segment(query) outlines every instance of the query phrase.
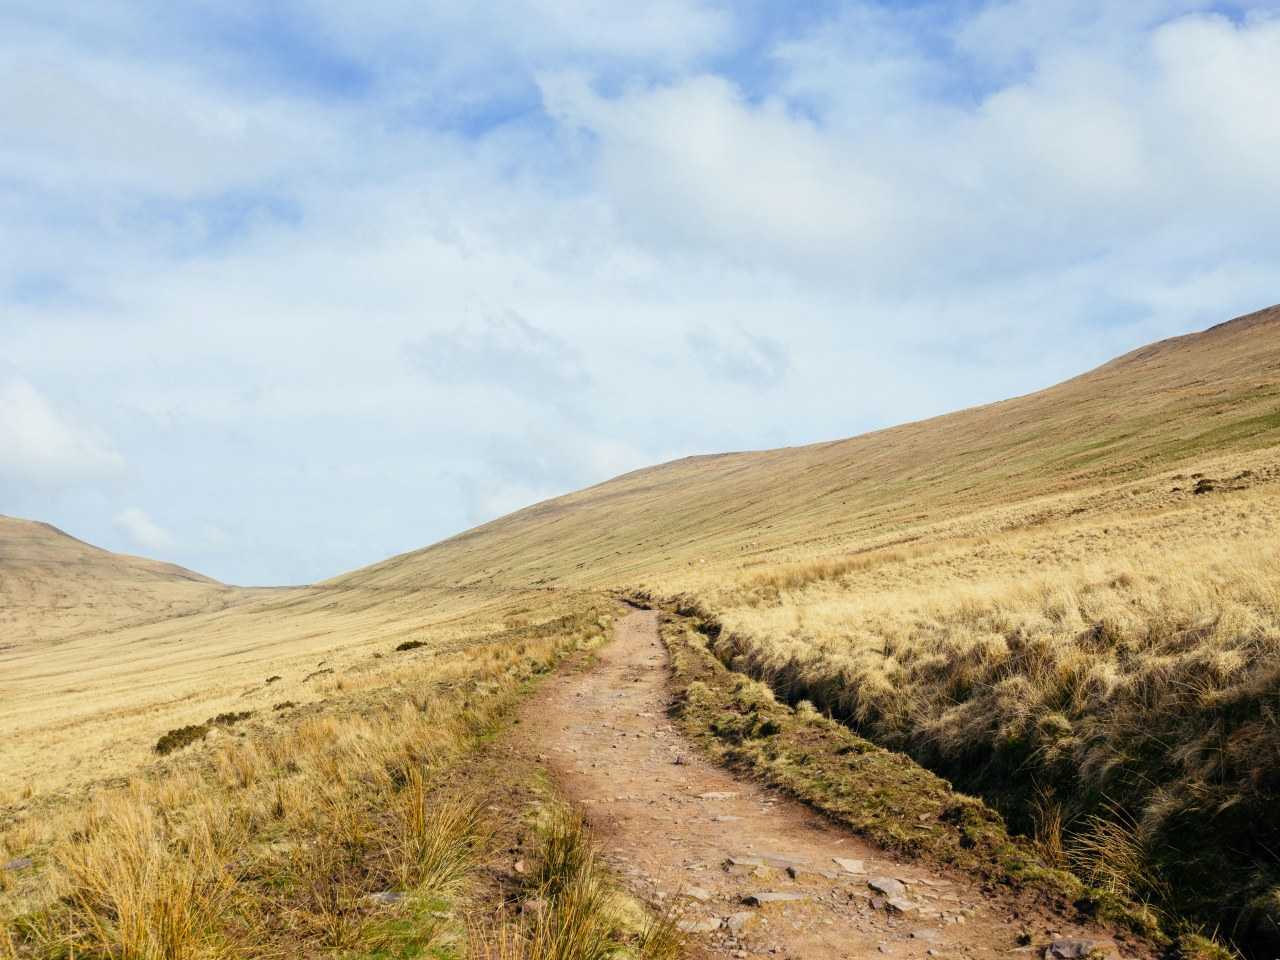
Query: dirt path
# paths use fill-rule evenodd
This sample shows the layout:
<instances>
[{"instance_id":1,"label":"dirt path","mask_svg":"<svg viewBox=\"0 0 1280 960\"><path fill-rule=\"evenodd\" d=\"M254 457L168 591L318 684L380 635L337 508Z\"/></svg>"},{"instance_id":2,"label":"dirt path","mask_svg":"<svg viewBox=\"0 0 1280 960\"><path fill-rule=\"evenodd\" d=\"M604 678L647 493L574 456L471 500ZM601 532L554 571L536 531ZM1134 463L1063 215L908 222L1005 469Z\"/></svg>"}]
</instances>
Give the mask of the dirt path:
<instances>
[{"instance_id":1,"label":"dirt path","mask_svg":"<svg viewBox=\"0 0 1280 960\"><path fill-rule=\"evenodd\" d=\"M1024 914L986 897L974 886L901 861L837 828L803 806L761 786L740 780L696 755L667 718L666 653L658 637L656 613L641 610L625 617L594 668L555 677L530 703L523 726L568 796L584 807L611 863L635 894L652 904L678 903L685 927L695 933L696 949L706 957L788 957L809 960L868 956L935 957L1039 956L1044 943L1057 937L1088 936L1060 919ZM1018 947L1017 937L1029 929L1039 947ZM750 898L759 894L783 895L757 906Z\"/></svg>"}]
</instances>

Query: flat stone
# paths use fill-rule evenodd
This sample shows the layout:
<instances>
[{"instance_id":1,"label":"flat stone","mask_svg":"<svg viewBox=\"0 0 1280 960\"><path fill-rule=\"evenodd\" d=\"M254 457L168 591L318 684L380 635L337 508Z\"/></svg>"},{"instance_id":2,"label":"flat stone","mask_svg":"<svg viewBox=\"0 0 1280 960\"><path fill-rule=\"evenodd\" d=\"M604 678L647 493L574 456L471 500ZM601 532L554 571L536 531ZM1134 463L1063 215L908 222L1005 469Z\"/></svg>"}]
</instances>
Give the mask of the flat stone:
<instances>
[{"instance_id":1,"label":"flat stone","mask_svg":"<svg viewBox=\"0 0 1280 960\"><path fill-rule=\"evenodd\" d=\"M682 891L682 895L700 902L705 902L711 899L711 893L705 889L700 887L689 887Z\"/></svg>"},{"instance_id":2,"label":"flat stone","mask_svg":"<svg viewBox=\"0 0 1280 960\"><path fill-rule=\"evenodd\" d=\"M28 857L18 857L0 865L0 870L9 871L17 871L29 868L33 866L33 860Z\"/></svg>"},{"instance_id":3,"label":"flat stone","mask_svg":"<svg viewBox=\"0 0 1280 960\"><path fill-rule=\"evenodd\" d=\"M899 896L887 898L887 907L894 912L904 913L916 910L918 905L905 897Z\"/></svg>"},{"instance_id":4,"label":"flat stone","mask_svg":"<svg viewBox=\"0 0 1280 960\"><path fill-rule=\"evenodd\" d=\"M677 928L683 932L690 933L709 933L717 930L721 927L721 922L719 918L707 918L699 920L682 920L677 922Z\"/></svg>"},{"instance_id":5,"label":"flat stone","mask_svg":"<svg viewBox=\"0 0 1280 960\"><path fill-rule=\"evenodd\" d=\"M704 800L717 801L730 800L736 797L736 793L726 792L708 792L699 795L699 799Z\"/></svg>"},{"instance_id":6,"label":"flat stone","mask_svg":"<svg viewBox=\"0 0 1280 960\"><path fill-rule=\"evenodd\" d=\"M366 895L365 899L378 904L387 906L400 904L407 898L405 893L394 891L382 891Z\"/></svg>"},{"instance_id":7,"label":"flat stone","mask_svg":"<svg viewBox=\"0 0 1280 960\"><path fill-rule=\"evenodd\" d=\"M906 893L906 886L899 880L884 876L879 876L868 879L868 887L888 897L900 897Z\"/></svg>"},{"instance_id":8,"label":"flat stone","mask_svg":"<svg viewBox=\"0 0 1280 960\"><path fill-rule=\"evenodd\" d=\"M762 906L773 903L783 903L804 901L810 898L805 894L790 892L759 892L742 896L742 902L752 906Z\"/></svg>"},{"instance_id":9,"label":"flat stone","mask_svg":"<svg viewBox=\"0 0 1280 960\"><path fill-rule=\"evenodd\" d=\"M763 853L759 855L765 865L779 869L796 868L804 868L808 866L808 861L802 858L781 854L773 854Z\"/></svg>"},{"instance_id":10,"label":"flat stone","mask_svg":"<svg viewBox=\"0 0 1280 960\"><path fill-rule=\"evenodd\" d=\"M754 915L748 912L736 912L725 919L725 925L732 934L737 935L743 932L753 918Z\"/></svg>"},{"instance_id":11,"label":"flat stone","mask_svg":"<svg viewBox=\"0 0 1280 960\"><path fill-rule=\"evenodd\" d=\"M1046 948L1044 954L1045 960L1079 960L1096 955L1105 956L1115 956L1117 952L1116 946L1111 940L1076 938L1062 938L1054 941Z\"/></svg>"},{"instance_id":12,"label":"flat stone","mask_svg":"<svg viewBox=\"0 0 1280 960\"><path fill-rule=\"evenodd\" d=\"M911 931L911 938L928 942L939 942L942 938L942 932L933 928L922 928Z\"/></svg>"},{"instance_id":13,"label":"flat stone","mask_svg":"<svg viewBox=\"0 0 1280 960\"><path fill-rule=\"evenodd\" d=\"M848 873L853 874L862 874L866 872L863 860L833 857L833 862L843 870Z\"/></svg>"},{"instance_id":14,"label":"flat stone","mask_svg":"<svg viewBox=\"0 0 1280 960\"><path fill-rule=\"evenodd\" d=\"M832 871L821 870L802 865L797 865L793 864L787 866L785 871L791 879L799 880L803 877L820 877L827 880L837 880L839 875Z\"/></svg>"},{"instance_id":15,"label":"flat stone","mask_svg":"<svg viewBox=\"0 0 1280 960\"><path fill-rule=\"evenodd\" d=\"M741 817L729 815L718 815L710 818L712 822L736 822L741 820Z\"/></svg>"}]
</instances>

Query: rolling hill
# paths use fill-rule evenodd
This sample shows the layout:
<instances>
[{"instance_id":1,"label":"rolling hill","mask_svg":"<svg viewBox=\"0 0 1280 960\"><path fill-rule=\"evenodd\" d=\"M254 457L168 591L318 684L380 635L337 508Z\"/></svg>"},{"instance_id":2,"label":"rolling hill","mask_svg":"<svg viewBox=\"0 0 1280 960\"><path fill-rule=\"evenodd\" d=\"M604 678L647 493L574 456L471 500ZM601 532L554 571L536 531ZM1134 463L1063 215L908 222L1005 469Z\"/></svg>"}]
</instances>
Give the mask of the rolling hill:
<instances>
[{"instance_id":1,"label":"rolling hill","mask_svg":"<svg viewBox=\"0 0 1280 960\"><path fill-rule=\"evenodd\" d=\"M372 685L399 644L423 644L437 663L455 662L584 603L624 591L681 599L703 618L718 658L792 702L805 700L983 796L1054 854L1104 885L1265 942L1280 941L1280 871L1269 851L1280 844L1280 743L1274 721L1280 641L1280 306L1151 345L1056 386L1026 396L847 439L796 448L695 457L644 469L512 514L434 545L306 588L238 591L174 567L102 552L38 523L0 520L0 614L8 649L0 649L0 740L6 744L0 790L62 795L155 762L151 747L163 732L231 710L252 713L263 728L286 722L269 709L280 702L324 705L349 685ZM1129 874L1106 872L1120 854L1138 866Z\"/></svg>"}]
</instances>

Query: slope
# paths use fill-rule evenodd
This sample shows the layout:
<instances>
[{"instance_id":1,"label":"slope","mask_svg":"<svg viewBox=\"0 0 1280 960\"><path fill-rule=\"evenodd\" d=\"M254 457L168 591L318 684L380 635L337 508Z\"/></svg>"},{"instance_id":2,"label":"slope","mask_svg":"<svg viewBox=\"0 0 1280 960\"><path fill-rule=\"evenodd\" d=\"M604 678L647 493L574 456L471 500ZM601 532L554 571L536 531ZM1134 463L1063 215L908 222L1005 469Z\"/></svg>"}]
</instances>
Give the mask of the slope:
<instances>
[{"instance_id":1,"label":"slope","mask_svg":"<svg viewBox=\"0 0 1280 960\"><path fill-rule=\"evenodd\" d=\"M83 631L109 630L126 623L155 621L223 607L243 593L176 565L109 552L79 540L50 525L0 515L0 649L61 640Z\"/></svg>"},{"instance_id":2,"label":"slope","mask_svg":"<svg viewBox=\"0 0 1280 960\"><path fill-rule=\"evenodd\" d=\"M648 579L679 588L702 580L707 565L721 577L725 568L847 552L890 542L917 539L960 517L971 530L990 525L990 512L1066 494L1112 489L1181 465L1263 450L1280 442L1280 305L1194 334L1144 347L1082 376L1035 394L840 441L788 449L696 457L649 468L534 506L435 545L329 581L333 588L356 589L404 585L605 585Z\"/></svg>"}]
</instances>

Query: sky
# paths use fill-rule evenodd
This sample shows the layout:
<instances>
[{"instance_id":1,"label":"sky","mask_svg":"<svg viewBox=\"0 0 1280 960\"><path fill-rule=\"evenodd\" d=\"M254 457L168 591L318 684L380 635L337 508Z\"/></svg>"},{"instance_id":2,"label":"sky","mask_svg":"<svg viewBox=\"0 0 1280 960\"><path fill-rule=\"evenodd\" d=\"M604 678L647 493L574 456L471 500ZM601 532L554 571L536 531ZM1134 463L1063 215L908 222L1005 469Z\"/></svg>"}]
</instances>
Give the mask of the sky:
<instances>
[{"instance_id":1,"label":"sky","mask_svg":"<svg viewBox=\"0 0 1280 960\"><path fill-rule=\"evenodd\" d=\"M45 520L102 547L175 561L231 583L308 583L427 544L545 498L683 455L824 441L1031 391L1158 338L1192 331L1280 300L1280 3L1184 0L960 0L950 3L519 0L484 5L450 0L191 0L0 0L0 513Z\"/></svg>"}]
</instances>

